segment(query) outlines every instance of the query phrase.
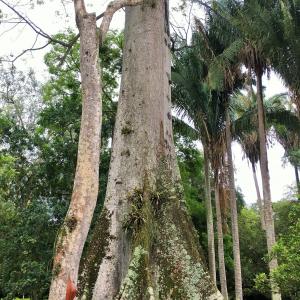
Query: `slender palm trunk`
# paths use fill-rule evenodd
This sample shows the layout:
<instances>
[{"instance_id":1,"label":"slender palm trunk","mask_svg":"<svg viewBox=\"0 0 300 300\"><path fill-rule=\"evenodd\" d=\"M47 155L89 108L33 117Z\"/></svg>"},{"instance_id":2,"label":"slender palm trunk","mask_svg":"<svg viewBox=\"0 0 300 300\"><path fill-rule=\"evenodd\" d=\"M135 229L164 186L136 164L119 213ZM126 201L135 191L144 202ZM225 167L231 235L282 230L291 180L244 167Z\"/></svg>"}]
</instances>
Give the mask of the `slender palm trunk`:
<instances>
[{"instance_id":1,"label":"slender palm trunk","mask_svg":"<svg viewBox=\"0 0 300 300\"><path fill-rule=\"evenodd\" d=\"M240 254L239 238L238 219L236 197L234 177L234 172L231 146L232 140L231 134L230 123L229 109L227 107L226 112L226 144L227 148L228 170L229 177L230 195L231 216L232 228L233 247L234 261L235 286L235 292L236 300L243 300L242 279L241 269Z\"/></svg>"},{"instance_id":2,"label":"slender palm trunk","mask_svg":"<svg viewBox=\"0 0 300 300\"><path fill-rule=\"evenodd\" d=\"M216 272L215 251L214 233L213 216L211 198L211 191L209 165L209 158L208 151L207 147L204 146L204 150L205 180L205 186L206 208L207 224L208 246L209 268L210 275L216 285Z\"/></svg>"},{"instance_id":3,"label":"slender palm trunk","mask_svg":"<svg viewBox=\"0 0 300 300\"><path fill-rule=\"evenodd\" d=\"M217 223L218 245L218 251L219 271L221 288L221 292L224 298L224 300L228 300L227 282L224 255L223 233L222 224L222 217L219 198L219 180L217 174L215 177L215 199L216 211Z\"/></svg>"},{"instance_id":4,"label":"slender palm trunk","mask_svg":"<svg viewBox=\"0 0 300 300\"><path fill-rule=\"evenodd\" d=\"M295 176L297 189L298 195L298 200L300 197L300 187L299 176L298 167L296 166L294 166Z\"/></svg>"},{"instance_id":5,"label":"slender palm trunk","mask_svg":"<svg viewBox=\"0 0 300 300\"><path fill-rule=\"evenodd\" d=\"M268 161L266 143L265 121L263 101L262 82L262 70L258 65L256 69L257 85L257 95L258 117L259 143L260 141L260 163L262 182L263 190L264 208L264 212L266 229L266 233L268 253L270 254L272 249L275 243L275 230L274 225L272 203L271 198L270 183L270 179L268 165ZM281 295L279 289L275 283L271 279L272 299L275 300L281 300ZM270 273L277 268L278 264L277 259L273 258L269 263L269 267Z\"/></svg>"},{"instance_id":6,"label":"slender palm trunk","mask_svg":"<svg viewBox=\"0 0 300 300\"><path fill-rule=\"evenodd\" d=\"M260 216L261 221L262 229L265 230L265 224L264 213L264 209L263 202L261 196L258 182L256 172L255 162L251 162L253 178L257 195L257 202L259 210Z\"/></svg>"},{"instance_id":7,"label":"slender palm trunk","mask_svg":"<svg viewBox=\"0 0 300 300\"><path fill-rule=\"evenodd\" d=\"M96 203L98 193L99 171L100 138L101 120L101 96L98 55L99 49L96 28L96 16L93 14L86 14L84 18L80 18L79 22L80 36L80 65L82 85L82 111L81 124L78 148L77 164L71 201L64 223L61 229L57 240L56 245L53 267L53 277L50 289L49 300L64 300L66 295L66 290L67 282L72 281L76 286L80 260L83 248L88 232Z\"/></svg>"},{"instance_id":8,"label":"slender palm trunk","mask_svg":"<svg viewBox=\"0 0 300 300\"><path fill-rule=\"evenodd\" d=\"M126 8L125 41L121 84L106 197L103 210L96 226L86 261L82 269L82 280L78 298L99 300L128 299L222 299L201 261L196 233L193 228L183 200L173 139L170 94L170 63L168 27L167 19L168 11L166 1L143 2L142 7Z\"/></svg>"}]
</instances>

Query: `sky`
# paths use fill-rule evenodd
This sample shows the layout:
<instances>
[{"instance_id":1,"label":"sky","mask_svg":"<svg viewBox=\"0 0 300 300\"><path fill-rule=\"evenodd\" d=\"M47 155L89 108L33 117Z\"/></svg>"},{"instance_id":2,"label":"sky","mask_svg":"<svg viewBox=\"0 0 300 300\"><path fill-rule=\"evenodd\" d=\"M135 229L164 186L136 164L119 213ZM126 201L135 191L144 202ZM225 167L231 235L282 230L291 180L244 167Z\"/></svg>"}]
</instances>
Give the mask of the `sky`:
<instances>
[{"instance_id":1,"label":"sky","mask_svg":"<svg viewBox=\"0 0 300 300\"><path fill-rule=\"evenodd\" d=\"M18 3L18 9L23 15L28 17L37 25L50 35L69 28L76 30L74 18L74 11L72 1L54 0L46 0L43 5L35 5L33 9L23 4L28 3L28 0L6 0L11 4ZM34 43L36 48L45 45L45 40L41 38L36 39L36 34L27 26L23 24L16 25L16 24L4 22L0 24L0 57L7 56L13 57L20 54L24 49L31 48ZM294 169L288 164L283 165L282 158L284 154L284 150L278 143L274 143L274 145L268 149L270 177L272 200L277 201L283 198L288 191L288 187L295 183ZM233 143L233 157L235 172L236 185L241 188L247 204L251 204L256 202L256 192L254 186L251 170L246 159L243 159L243 154L239 144ZM25 70L32 67L35 71L38 79L43 82L47 79L46 67L43 62L43 56L49 49L49 47L43 50L28 52L16 61L15 65L20 69ZM265 92L267 97L287 91L279 78L272 72L270 81L264 75L263 84L266 88ZM95 11L98 15L103 12L106 6L111 1L87 0L86 5L89 12ZM122 29L124 26L124 12L121 10L115 14L111 25L111 29ZM187 23L187 18L182 17L179 13L171 10L170 14L171 22L176 22L179 26ZM4 15L4 20L15 21L9 9L8 9L0 2L0 9ZM195 14L199 17L203 17L203 13L194 7ZM170 0L171 7L178 7L177 0Z\"/></svg>"}]
</instances>

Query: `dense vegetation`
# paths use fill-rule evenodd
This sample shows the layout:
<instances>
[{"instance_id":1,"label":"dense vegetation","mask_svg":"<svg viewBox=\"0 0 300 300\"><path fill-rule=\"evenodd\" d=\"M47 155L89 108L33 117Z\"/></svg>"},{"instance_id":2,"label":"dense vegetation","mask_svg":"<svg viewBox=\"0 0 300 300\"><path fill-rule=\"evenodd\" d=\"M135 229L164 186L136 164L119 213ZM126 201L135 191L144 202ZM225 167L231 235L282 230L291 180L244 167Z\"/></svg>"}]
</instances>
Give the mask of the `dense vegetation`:
<instances>
[{"instance_id":1,"label":"dense vegetation","mask_svg":"<svg viewBox=\"0 0 300 300\"><path fill-rule=\"evenodd\" d=\"M237 1L228 0L205 2L206 23L196 18L191 41L182 40L173 32L172 103L178 113L173 119L176 151L187 208L197 232L202 249L202 255L208 266L209 250L207 224L208 211L207 192L212 198L213 223L220 223L223 231L225 265L229 298L234 300L235 290L235 274L233 228L234 211L230 210L233 203L230 194L227 147L225 138L226 124L230 127L232 138L240 143L256 175L257 163L261 162L261 153L258 124L259 120L257 104L261 96L263 102L264 128L269 140L278 141L284 147L285 157L295 169L297 183L288 198L272 204L276 236L276 243L268 250L263 210L265 193L261 198L258 190L258 203L250 206L239 189L234 189L237 208L240 256L244 299L270 299L272 292L270 286L279 288L283 299L300 299L300 228L299 183L298 168L300 164L300 127L299 123L300 95L300 2L296 0ZM79 43L75 43L62 66L56 63L66 50L62 45L54 45L44 58L49 74L48 82L41 84L36 80L34 71L22 72L13 67L1 67L0 82L0 299L10 299L25 296L35 300L47 299L51 277L54 249L59 229L63 223L69 205L75 172L80 125L81 107ZM118 82L122 69L123 33L110 32L100 50L103 87L103 116L101 142L100 195L83 255L86 255L95 223L103 204L108 176L117 104ZM279 75L289 89L290 94L281 94L267 99L259 87L262 74L271 70ZM66 43L74 38L73 32L59 33L55 38ZM278 267L269 270L268 264L274 258L278 258ZM216 197L220 200L221 217L216 214ZM209 174L205 174L205 163L209 164ZM205 153L198 149L200 140ZM211 186L216 188L208 188L207 176ZM217 286L221 284L217 275ZM202 1L194 1L201 6Z\"/></svg>"}]
</instances>

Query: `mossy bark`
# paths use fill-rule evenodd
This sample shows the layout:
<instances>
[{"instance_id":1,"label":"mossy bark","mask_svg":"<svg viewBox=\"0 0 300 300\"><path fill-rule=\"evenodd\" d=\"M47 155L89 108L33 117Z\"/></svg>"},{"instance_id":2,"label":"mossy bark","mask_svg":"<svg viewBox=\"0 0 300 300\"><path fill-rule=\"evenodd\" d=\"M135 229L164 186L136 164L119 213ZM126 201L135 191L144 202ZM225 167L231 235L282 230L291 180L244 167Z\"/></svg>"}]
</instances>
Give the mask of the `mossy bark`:
<instances>
[{"instance_id":1,"label":"mossy bark","mask_svg":"<svg viewBox=\"0 0 300 300\"><path fill-rule=\"evenodd\" d=\"M175 154L172 129L170 94L170 68L169 39L167 27L168 3L161 0L147 1L140 7L126 8L125 43L120 94L114 136L107 191L104 207L109 227L103 234L102 225L94 232L94 238L102 241L105 245L92 265L99 265L98 275L94 283L84 284L78 299L110 300L116 299L223 299L211 279L200 255L200 247L197 236L185 206ZM83 273L83 278L89 274L88 266Z\"/></svg>"}]
</instances>

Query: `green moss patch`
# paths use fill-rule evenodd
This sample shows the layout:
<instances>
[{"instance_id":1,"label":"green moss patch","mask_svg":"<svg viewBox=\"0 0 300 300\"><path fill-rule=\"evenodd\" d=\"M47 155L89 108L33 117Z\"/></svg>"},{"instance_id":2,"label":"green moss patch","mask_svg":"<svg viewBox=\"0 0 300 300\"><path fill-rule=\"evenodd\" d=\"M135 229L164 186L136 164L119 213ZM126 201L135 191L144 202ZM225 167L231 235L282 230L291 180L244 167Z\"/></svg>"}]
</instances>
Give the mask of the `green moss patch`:
<instances>
[{"instance_id":1,"label":"green moss patch","mask_svg":"<svg viewBox=\"0 0 300 300\"><path fill-rule=\"evenodd\" d=\"M110 216L108 210L105 208L102 209L101 215L94 229L94 236L92 239L93 243L90 243L87 250L86 256L85 256L81 265L79 278L78 293L81 297L85 296L85 299L91 299L92 291L94 287L97 278L100 265L102 261L105 256L109 246L110 240L114 237L111 237L109 233L110 223Z\"/></svg>"}]
</instances>

